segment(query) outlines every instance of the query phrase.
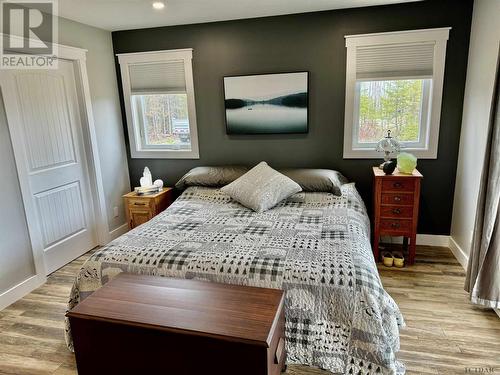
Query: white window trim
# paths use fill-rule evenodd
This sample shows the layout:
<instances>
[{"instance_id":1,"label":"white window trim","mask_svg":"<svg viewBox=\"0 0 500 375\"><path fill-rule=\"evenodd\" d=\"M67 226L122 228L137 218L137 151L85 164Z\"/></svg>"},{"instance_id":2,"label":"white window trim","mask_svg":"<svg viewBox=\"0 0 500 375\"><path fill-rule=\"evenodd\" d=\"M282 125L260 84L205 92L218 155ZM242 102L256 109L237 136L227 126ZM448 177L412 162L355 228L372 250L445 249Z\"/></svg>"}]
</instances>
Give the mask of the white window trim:
<instances>
[{"instance_id":1,"label":"white window trim","mask_svg":"<svg viewBox=\"0 0 500 375\"><path fill-rule=\"evenodd\" d=\"M192 63L192 49L179 49L175 50L170 50L134 53L117 54L120 66L122 82L122 86L130 146L131 158L137 158L162 159L199 159L199 150L197 130L196 112L194 90ZM187 101L191 144L191 150L174 150L146 148L142 148L141 135L139 129L135 126L134 113L131 100L132 98L129 71L128 67L134 64L155 63L169 61L173 60L183 60L185 72Z\"/></svg>"},{"instance_id":2,"label":"white window trim","mask_svg":"<svg viewBox=\"0 0 500 375\"><path fill-rule=\"evenodd\" d=\"M362 159L380 158L381 154L373 149L353 147L353 135L356 128L355 122L357 118L356 113L356 47L364 45L395 44L434 41L434 49L433 75L430 91L431 98L428 123L426 136L427 142L424 148L405 147L404 151L410 152L419 158L428 159L437 159L443 86L447 39L448 41L450 27L441 28L381 33L350 35L345 36L347 49L345 114L344 129L344 143L343 158Z\"/></svg>"}]
</instances>

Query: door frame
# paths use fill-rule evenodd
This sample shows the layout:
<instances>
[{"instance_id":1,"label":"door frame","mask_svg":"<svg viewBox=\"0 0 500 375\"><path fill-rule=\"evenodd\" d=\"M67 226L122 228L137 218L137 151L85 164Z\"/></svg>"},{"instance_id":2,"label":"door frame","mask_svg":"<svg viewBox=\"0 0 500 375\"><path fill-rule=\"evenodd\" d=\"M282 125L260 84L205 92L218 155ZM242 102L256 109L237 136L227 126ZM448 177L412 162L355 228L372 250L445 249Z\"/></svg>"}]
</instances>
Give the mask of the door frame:
<instances>
[{"instance_id":1,"label":"door frame","mask_svg":"<svg viewBox=\"0 0 500 375\"><path fill-rule=\"evenodd\" d=\"M77 97L79 104L79 111L82 128L84 148L89 172L92 201L98 245L105 245L110 241L110 237L100 161L94 120L86 64L86 54L88 50L76 47L53 43L52 45L57 47L57 58L73 62L75 74ZM24 146L20 144L16 144L11 137L18 176L32 249L36 274L28 280L36 276L36 285L33 285L33 289L42 284L46 281L46 269L44 259L43 237L35 205L30 195L27 163ZM6 112L8 127L21 125L16 123L16 118L11 119ZM27 38L8 36L20 40L27 40ZM5 35L0 33L2 39Z\"/></svg>"}]
</instances>

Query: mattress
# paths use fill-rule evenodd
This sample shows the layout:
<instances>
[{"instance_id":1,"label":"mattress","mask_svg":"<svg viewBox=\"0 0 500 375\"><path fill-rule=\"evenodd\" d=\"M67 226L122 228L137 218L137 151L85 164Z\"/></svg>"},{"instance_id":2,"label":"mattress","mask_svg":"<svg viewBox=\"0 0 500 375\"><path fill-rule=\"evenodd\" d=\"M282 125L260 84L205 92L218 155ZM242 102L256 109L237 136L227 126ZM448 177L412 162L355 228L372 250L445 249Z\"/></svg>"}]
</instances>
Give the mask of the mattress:
<instances>
[{"instance_id":1,"label":"mattress","mask_svg":"<svg viewBox=\"0 0 500 375\"><path fill-rule=\"evenodd\" d=\"M165 211L151 220L115 240L92 255L82 267L75 279L68 305L69 310L120 272L193 279L224 283L283 289L286 293L285 302L287 363L309 365L328 370L335 374L404 374L404 366L395 359L399 347L399 331L405 322L395 302L383 288L371 250L369 221L364 204L353 184L344 184L341 197L328 193L302 192L294 195L267 212L256 213L240 205L218 189L203 187L190 187ZM66 339L68 346L72 350L71 331L66 321Z\"/></svg>"}]
</instances>

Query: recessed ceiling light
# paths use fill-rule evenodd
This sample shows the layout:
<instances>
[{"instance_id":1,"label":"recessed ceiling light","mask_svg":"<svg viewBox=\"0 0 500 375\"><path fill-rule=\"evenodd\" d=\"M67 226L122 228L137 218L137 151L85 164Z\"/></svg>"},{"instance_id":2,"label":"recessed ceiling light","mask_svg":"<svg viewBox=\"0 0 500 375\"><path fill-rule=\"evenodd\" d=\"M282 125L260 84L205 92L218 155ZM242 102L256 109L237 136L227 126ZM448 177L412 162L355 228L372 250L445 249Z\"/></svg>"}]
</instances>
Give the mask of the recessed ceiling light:
<instances>
[{"instance_id":1,"label":"recessed ceiling light","mask_svg":"<svg viewBox=\"0 0 500 375\"><path fill-rule=\"evenodd\" d=\"M154 2L152 5L154 9L159 10L163 9L165 6L164 2Z\"/></svg>"}]
</instances>

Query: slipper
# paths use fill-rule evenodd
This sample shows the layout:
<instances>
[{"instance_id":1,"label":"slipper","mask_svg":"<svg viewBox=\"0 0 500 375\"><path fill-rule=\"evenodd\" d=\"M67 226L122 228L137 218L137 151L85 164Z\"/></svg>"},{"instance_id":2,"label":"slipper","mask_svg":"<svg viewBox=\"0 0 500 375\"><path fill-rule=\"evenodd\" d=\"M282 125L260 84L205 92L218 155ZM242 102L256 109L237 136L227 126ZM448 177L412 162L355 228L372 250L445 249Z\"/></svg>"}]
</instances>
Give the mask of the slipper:
<instances>
[{"instance_id":1,"label":"slipper","mask_svg":"<svg viewBox=\"0 0 500 375\"><path fill-rule=\"evenodd\" d=\"M394 266L400 268L404 267L405 260L403 255L401 252L397 251L396 251L392 253L392 254L394 261Z\"/></svg>"},{"instance_id":2,"label":"slipper","mask_svg":"<svg viewBox=\"0 0 500 375\"><path fill-rule=\"evenodd\" d=\"M388 267L392 267L394 262L394 258L392 254L390 252L386 251L385 250L382 254L382 258L384 266Z\"/></svg>"}]
</instances>

